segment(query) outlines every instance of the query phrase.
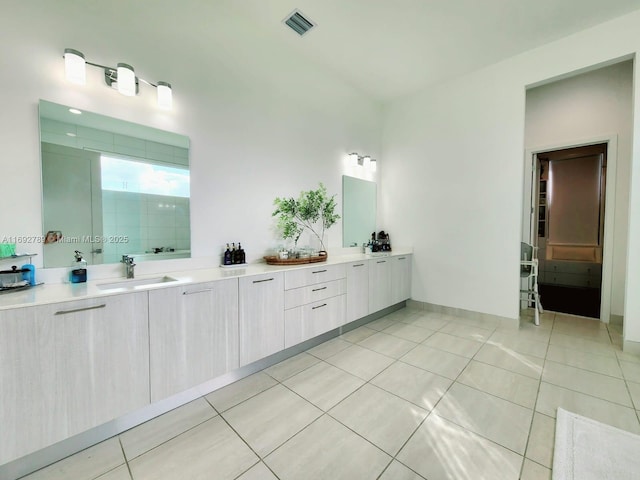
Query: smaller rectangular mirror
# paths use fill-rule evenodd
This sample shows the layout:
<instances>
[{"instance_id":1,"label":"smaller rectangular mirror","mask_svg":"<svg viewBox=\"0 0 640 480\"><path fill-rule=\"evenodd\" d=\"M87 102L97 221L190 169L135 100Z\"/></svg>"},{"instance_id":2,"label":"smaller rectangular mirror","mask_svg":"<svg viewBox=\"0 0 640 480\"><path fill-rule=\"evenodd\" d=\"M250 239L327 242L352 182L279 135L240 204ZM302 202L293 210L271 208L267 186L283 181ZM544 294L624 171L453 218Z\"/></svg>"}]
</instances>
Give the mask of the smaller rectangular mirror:
<instances>
[{"instance_id":1,"label":"smaller rectangular mirror","mask_svg":"<svg viewBox=\"0 0 640 480\"><path fill-rule=\"evenodd\" d=\"M375 182L360 179L344 175L343 180L343 246L348 247L361 245L369 240L376 228L377 191Z\"/></svg>"}]
</instances>

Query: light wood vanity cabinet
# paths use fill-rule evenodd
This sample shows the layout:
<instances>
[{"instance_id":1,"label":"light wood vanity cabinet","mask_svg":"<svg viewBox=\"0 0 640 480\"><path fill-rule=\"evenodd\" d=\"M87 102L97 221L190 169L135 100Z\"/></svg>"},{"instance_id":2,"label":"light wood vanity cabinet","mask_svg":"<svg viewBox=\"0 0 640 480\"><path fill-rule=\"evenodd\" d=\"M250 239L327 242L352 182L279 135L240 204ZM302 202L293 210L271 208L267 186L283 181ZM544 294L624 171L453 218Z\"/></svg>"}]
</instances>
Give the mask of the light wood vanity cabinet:
<instances>
[{"instance_id":1,"label":"light wood vanity cabinet","mask_svg":"<svg viewBox=\"0 0 640 480\"><path fill-rule=\"evenodd\" d=\"M369 260L369 312L373 313L406 300L410 298L411 290L411 268L412 254L382 257L375 257Z\"/></svg>"},{"instance_id":2,"label":"light wood vanity cabinet","mask_svg":"<svg viewBox=\"0 0 640 480\"><path fill-rule=\"evenodd\" d=\"M348 263L326 264L223 279L203 283L171 286L137 292L121 293L58 303L0 310L0 466L48 446L133 412L152 403L182 392L244 366L409 298L411 277L411 255L371 258Z\"/></svg>"},{"instance_id":3,"label":"light wood vanity cabinet","mask_svg":"<svg viewBox=\"0 0 640 480\"><path fill-rule=\"evenodd\" d=\"M392 305L391 296L391 288L392 284L391 271L391 257L376 257L369 260L369 312L373 313Z\"/></svg>"},{"instance_id":4,"label":"light wood vanity cabinet","mask_svg":"<svg viewBox=\"0 0 640 480\"><path fill-rule=\"evenodd\" d=\"M265 274L247 276L239 278L239 321L240 353L240 366L246 365L284 349L284 272L274 272Z\"/></svg>"},{"instance_id":5,"label":"light wood vanity cabinet","mask_svg":"<svg viewBox=\"0 0 640 480\"><path fill-rule=\"evenodd\" d=\"M346 321L346 271L344 263L330 266L325 265L285 272L285 348L290 347L343 325Z\"/></svg>"},{"instance_id":6,"label":"light wood vanity cabinet","mask_svg":"<svg viewBox=\"0 0 640 480\"><path fill-rule=\"evenodd\" d=\"M412 255L401 255L399 256L390 257L391 271L391 276L392 280L391 285L391 305L393 305L411 298L411 265Z\"/></svg>"},{"instance_id":7,"label":"light wood vanity cabinet","mask_svg":"<svg viewBox=\"0 0 640 480\"><path fill-rule=\"evenodd\" d=\"M369 315L369 260L346 263L347 292L346 323L350 322Z\"/></svg>"},{"instance_id":8,"label":"light wood vanity cabinet","mask_svg":"<svg viewBox=\"0 0 640 480\"><path fill-rule=\"evenodd\" d=\"M147 320L147 292L141 292L0 311L0 432L0 465L118 417L149 404L149 342Z\"/></svg>"},{"instance_id":9,"label":"light wood vanity cabinet","mask_svg":"<svg viewBox=\"0 0 640 480\"><path fill-rule=\"evenodd\" d=\"M238 292L238 278L149 291L150 372L151 402L160 400L198 385L239 367Z\"/></svg>"}]
</instances>

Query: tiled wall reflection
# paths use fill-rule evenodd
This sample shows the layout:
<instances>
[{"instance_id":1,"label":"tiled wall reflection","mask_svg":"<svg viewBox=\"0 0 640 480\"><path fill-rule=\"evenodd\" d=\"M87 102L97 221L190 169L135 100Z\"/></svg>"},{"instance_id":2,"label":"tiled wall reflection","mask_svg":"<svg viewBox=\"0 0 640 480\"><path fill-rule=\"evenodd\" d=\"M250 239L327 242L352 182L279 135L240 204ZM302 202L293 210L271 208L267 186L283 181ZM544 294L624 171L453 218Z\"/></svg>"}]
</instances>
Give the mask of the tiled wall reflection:
<instances>
[{"instance_id":1,"label":"tiled wall reflection","mask_svg":"<svg viewBox=\"0 0 640 480\"><path fill-rule=\"evenodd\" d=\"M118 262L123 254L135 254L152 253L155 248L172 248L176 250L190 250L189 203L189 198L175 197L135 193L111 191L104 190L102 198L103 220L103 235L108 239L114 239L104 243L104 263ZM124 242L118 241L123 237L127 237L128 241Z\"/></svg>"}]
</instances>

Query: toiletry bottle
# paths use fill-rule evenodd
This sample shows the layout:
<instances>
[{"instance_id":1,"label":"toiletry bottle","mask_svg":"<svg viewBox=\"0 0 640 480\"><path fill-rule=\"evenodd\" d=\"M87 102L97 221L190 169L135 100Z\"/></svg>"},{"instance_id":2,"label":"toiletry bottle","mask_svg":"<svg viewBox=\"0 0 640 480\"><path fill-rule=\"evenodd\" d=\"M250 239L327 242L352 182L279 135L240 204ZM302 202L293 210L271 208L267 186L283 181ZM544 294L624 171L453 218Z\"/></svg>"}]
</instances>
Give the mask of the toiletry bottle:
<instances>
[{"instance_id":1,"label":"toiletry bottle","mask_svg":"<svg viewBox=\"0 0 640 480\"><path fill-rule=\"evenodd\" d=\"M239 241L238 246L238 264L242 264L246 263L246 258L244 249L242 249L241 244Z\"/></svg>"},{"instance_id":2,"label":"toiletry bottle","mask_svg":"<svg viewBox=\"0 0 640 480\"><path fill-rule=\"evenodd\" d=\"M226 245L226 250L224 253L223 265L231 265L232 263L231 251L228 242Z\"/></svg>"},{"instance_id":3,"label":"toiletry bottle","mask_svg":"<svg viewBox=\"0 0 640 480\"><path fill-rule=\"evenodd\" d=\"M76 250L74 256L75 257L70 274L70 279L71 283L83 283L87 281L87 263L82 256L82 252Z\"/></svg>"},{"instance_id":4,"label":"toiletry bottle","mask_svg":"<svg viewBox=\"0 0 640 480\"><path fill-rule=\"evenodd\" d=\"M232 243L231 259L231 263L234 264L238 263L237 262L237 253L235 243Z\"/></svg>"}]
</instances>

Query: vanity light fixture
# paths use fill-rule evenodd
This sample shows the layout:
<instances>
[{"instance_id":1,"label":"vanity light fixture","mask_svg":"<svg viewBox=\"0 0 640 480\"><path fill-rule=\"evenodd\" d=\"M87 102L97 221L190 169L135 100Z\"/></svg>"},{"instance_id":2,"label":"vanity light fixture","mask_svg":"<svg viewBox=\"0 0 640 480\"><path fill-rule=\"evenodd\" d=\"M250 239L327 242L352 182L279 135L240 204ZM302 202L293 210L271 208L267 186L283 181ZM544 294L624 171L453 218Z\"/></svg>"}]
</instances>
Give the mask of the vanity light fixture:
<instances>
[{"instance_id":1,"label":"vanity light fixture","mask_svg":"<svg viewBox=\"0 0 640 480\"><path fill-rule=\"evenodd\" d=\"M172 89L170 83L161 81L156 84L150 82L136 76L133 66L123 63L118 63L115 68L87 61L82 53L74 49L69 48L65 48L63 57L65 61L65 73L67 80L77 84L84 85L86 82L86 66L87 64L104 70L105 83L109 86L116 89L122 94L126 96L136 96L139 92L139 83L141 82L157 89L157 101L160 108L167 109L171 109L172 105Z\"/></svg>"},{"instance_id":2,"label":"vanity light fixture","mask_svg":"<svg viewBox=\"0 0 640 480\"><path fill-rule=\"evenodd\" d=\"M135 74L133 67L124 63L118 63L117 66L116 79L115 83L116 83L118 92L126 96L135 96L138 92Z\"/></svg>"},{"instance_id":3,"label":"vanity light fixture","mask_svg":"<svg viewBox=\"0 0 640 480\"><path fill-rule=\"evenodd\" d=\"M75 84L84 85L86 82L86 73L85 58L82 53L74 49L66 48L64 52L65 68L66 79Z\"/></svg>"},{"instance_id":4,"label":"vanity light fixture","mask_svg":"<svg viewBox=\"0 0 640 480\"><path fill-rule=\"evenodd\" d=\"M360 166L364 167L367 170L374 172L377 170L377 164L376 160L371 158L369 155L361 156L356 152L348 154L349 165L353 167Z\"/></svg>"},{"instance_id":5,"label":"vanity light fixture","mask_svg":"<svg viewBox=\"0 0 640 480\"><path fill-rule=\"evenodd\" d=\"M171 85L167 82L159 81L157 85L157 95L158 107L169 110L172 108L172 94Z\"/></svg>"}]
</instances>

